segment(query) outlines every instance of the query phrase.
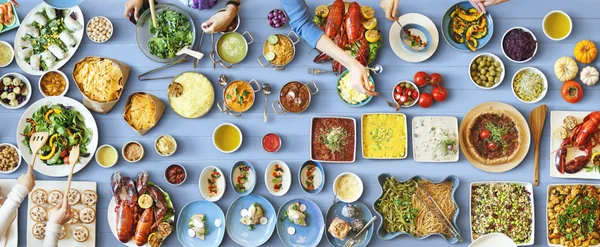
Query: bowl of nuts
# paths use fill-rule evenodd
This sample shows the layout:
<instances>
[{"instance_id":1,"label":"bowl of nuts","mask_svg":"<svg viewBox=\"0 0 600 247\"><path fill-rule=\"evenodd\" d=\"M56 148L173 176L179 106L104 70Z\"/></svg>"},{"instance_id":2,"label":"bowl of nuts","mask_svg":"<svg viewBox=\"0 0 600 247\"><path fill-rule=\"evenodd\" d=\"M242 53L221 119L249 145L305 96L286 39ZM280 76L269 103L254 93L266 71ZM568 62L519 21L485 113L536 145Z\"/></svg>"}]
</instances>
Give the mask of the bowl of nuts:
<instances>
[{"instance_id":1,"label":"bowl of nuts","mask_svg":"<svg viewBox=\"0 0 600 247\"><path fill-rule=\"evenodd\" d=\"M21 163L21 156L17 148L13 145L9 143L2 143L0 146L0 173L6 174L11 173L17 170Z\"/></svg>"},{"instance_id":2,"label":"bowl of nuts","mask_svg":"<svg viewBox=\"0 0 600 247\"><path fill-rule=\"evenodd\" d=\"M93 42L98 43L103 43L107 41L112 37L113 31L113 26L111 21L107 18L103 16L97 16L89 20L87 24L87 35Z\"/></svg>"},{"instance_id":3,"label":"bowl of nuts","mask_svg":"<svg viewBox=\"0 0 600 247\"><path fill-rule=\"evenodd\" d=\"M5 107L9 109L17 109L27 104L27 103L31 97L31 85L29 81L26 77L21 74L17 73L9 73L2 76L0 80L0 104Z\"/></svg>"}]
</instances>

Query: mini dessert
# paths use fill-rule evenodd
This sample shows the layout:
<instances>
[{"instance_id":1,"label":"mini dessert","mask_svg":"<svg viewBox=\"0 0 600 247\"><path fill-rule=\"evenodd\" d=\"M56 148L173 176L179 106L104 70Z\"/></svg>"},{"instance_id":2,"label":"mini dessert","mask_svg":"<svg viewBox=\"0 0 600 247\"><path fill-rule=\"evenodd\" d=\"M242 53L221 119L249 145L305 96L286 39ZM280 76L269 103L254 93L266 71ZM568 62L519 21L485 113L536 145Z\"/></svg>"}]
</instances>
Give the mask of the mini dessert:
<instances>
[{"instance_id":1,"label":"mini dessert","mask_svg":"<svg viewBox=\"0 0 600 247\"><path fill-rule=\"evenodd\" d=\"M188 231L188 235L191 237L195 237L200 239L203 240L205 239L205 235L207 231L205 227L205 222L206 218L204 214L194 214L190 219L188 223L188 227L189 227Z\"/></svg>"},{"instance_id":2,"label":"mini dessert","mask_svg":"<svg viewBox=\"0 0 600 247\"><path fill-rule=\"evenodd\" d=\"M58 236L59 240L61 240L65 238L67 234L67 231L65 226L63 224L63 227L62 225Z\"/></svg>"},{"instance_id":3,"label":"mini dessert","mask_svg":"<svg viewBox=\"0 0 600 247\"><path fill-rule=\"evenodd\" d=\"M282 221L286 217L293 223L297 225L303 226L307 226L307 222L306 220L307 216L306 211L306 205L296 202L290 205L289 205L282 219Z\"/></svg>"},{"instance_id":4,"label":"mini dessert","mask_svg":"<svg viewBox=\"0 0 600 247\"><path fill-rule=\"evenodd\" d=\"M347 218L353 219L357 217L361 216L361 212L354 206L350 204L346 204L342 209L342 215Z\"/></svg>"},{"instance_id":5,"label":"mini dessert","mask_svg":"<svg viewBox=\"0 0 600 247\"><path fill-rule=\"evenodd\" d=\"M79 242L85 242L89 237L89 231L87 227L83 226L76 226L72 231L72 233L73 239Z\"/></svg>"},{"instance_id":6,"label":"mini dessert","mask_svg":"<svg viewBox=\"0 0 600 247\"><path fill-rule=\"evenodd\" d=\"M40 188L37 188L39 189L35 189L32 193L31 191L30 195L29 195L32 202L36 205L42 205L47 202L48 195L46 191Z\"/></svg>"},{"instance_id":7,"label":"mini dessert","mask_svg":"<svg viewBox=\"0 0 600 247\"><path fill-rule=\"evenodd\" d=\"M91 190L86 190L82 192L81 203L82 203L88 206L92 206L96 204L98 200L98 196L97 193Z\"/></svg>"},{"instance_id":8,"label":"mini dessert","mask_svg":"<svg viewBox=\"0 0 600 247\"><path fill-rule=\"evenodd\" d=\"M51 206L55 206L61 203L63 198L63 193L57 190L52 190L48 195L48 202Z\"/></svg>"},{"instance_id":9,"label":"mini dessert","mask_svg":"<svg viewBox=\"0 0 600 247\"><path fill-rule=\"evenodd\" d=\"M247 209L242 209L241 213L243 217L239 220L241 224L248 226L249 231L254 229L254 225L261 224L264 220L261 218L265 218L263 209L260 204L256 203L254 203L246 210Z\"/></svg>"},{"instance_id":10,"label":"mini dessert","mask_svg":"<svg viewBox=\"0 0 600 247\"><path fill-rule=\"evenodd\" d=\"M47 217L47 211L44 207L40 206L36 206L32 208L30 212L31 219L37 222L41 222L46 221Z\"/></svg>"},{"instance_id":11,"label":"mini dessert","mask_svg":"<svg viewBox=\"0 0 600 247\"><path fill-rule=\"evenodd\" d=\"M46 224L44 223L36 223L32 228L32 234L35 238L39 240L43 240L45 237L45 232Z\"/></svg>"},{"instance_id":12,"label":"mini dessert","mask_svg":"<svg viewBox=\"0 0 600 247\"><path fill-rule=\"evenodd\" d=\"M92 223L96 218L96 214L95 210L89 207L85 207L79 211L79 219L82 223L87 224Z\"/></svg>"},{"instance_id":13,"label":"mini dessert","mask_svg":"<svg viewBox=\"0 0 600 247\"><path fill-rule=\"evenodd\" d=\"M361 231L364 227L365 225L363 220L361 219L355 219L350 223L351 229L352 231L357 232Z\"/></svg>"},{"instance_id":14,"label":"mini dessert","mask_svg":"<svg viewBox=\"0 0 600 247\"><path fill-rule=\"evenodd\" d=\"M328 231L332 236L340 240L344 240L351 229L350 225L345 221L337 217L336 217L329 226Z\"/></svg>"},{"instance_id":15,"label":"mini dessert","mask_svg":"<svg viewBox=\"0 0 600 247\"><path fill-rule=\"evenodd\" d=\"M80 199L81 199L81 195L79 191L75 189L70 189L68 195L68 204L72 206L78 203L79 203Z\"/></svg>"},{"instance_id":16,"label":"mini dessert","mask_svg":"<svg viewBox=\"0 0 600 247\"><path fill-rule=\"evenodd\" d=\"M74 224L78 222L79 222L79 212L76 210L72 208L71 209L72 216L67 223L68 224Z\"/></svg>"}]
</instances>

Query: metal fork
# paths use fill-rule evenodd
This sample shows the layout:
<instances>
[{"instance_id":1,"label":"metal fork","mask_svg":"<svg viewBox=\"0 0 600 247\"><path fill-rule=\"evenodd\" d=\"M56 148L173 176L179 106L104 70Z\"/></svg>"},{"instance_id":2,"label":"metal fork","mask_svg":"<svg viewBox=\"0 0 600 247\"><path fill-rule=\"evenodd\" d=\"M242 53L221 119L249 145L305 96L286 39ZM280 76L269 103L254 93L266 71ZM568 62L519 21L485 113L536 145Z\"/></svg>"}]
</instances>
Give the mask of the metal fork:
<instances>
[{"instance_id":1,"label":"metal fork","mask_svg":"<svg viewBox=\"0 0 600 247\"><path fill-rule=\"evenodd\" d=\"M400 27L401 31L400 29L400 35L403 40L410 40L410 36L406 33L402 25L399 21L400 20L396 20L396 22Z\"/></svg>"},{"instance_id":2,"label":"metal fork","mask_svg":"<svg viewBox=\"0 0 600 247\"><path fill-rule=\"evenodd\" d=\"M307 70L308 74L312 74L329 73L333 73L336 71L321 70L317 68L308 68Z\"/></svg>"},{"instance_id":3,"label":"metal fork","mask_svg":"<svg viewBox=\"0 0 600 247\"><path fill-rule=\"evenodd\" d=\"M377 216L373 216L370 221L366 224L365 225L355 236L346 241L346 242L344 245L344 247L351 247L360 240L359 239L359 238L364 231L369 228L372 223L377 219Z\"/></svg>"}]
</instances>

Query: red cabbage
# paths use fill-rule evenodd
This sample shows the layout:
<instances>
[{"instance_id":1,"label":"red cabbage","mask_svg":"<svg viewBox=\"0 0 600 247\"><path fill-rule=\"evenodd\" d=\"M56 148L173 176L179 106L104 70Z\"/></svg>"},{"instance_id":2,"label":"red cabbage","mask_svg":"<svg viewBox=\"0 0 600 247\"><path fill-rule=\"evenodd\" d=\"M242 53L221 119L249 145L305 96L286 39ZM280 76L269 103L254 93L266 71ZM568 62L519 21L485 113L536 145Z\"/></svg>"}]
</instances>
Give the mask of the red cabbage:
<instances>
[{"instance_id":1,"label":"red cabbage","mask_svg":"<svg viewBox=\"0 0 600 247\"><path fill-rule=\"evenodd\" d=\"M507 33L503 41L503 48L507 56L512 59L516 61L523 61L531 58L534 54L537 44L537 42L531 34L523 29L518 28L512 30Z\"/></svg>"}]
</instances>

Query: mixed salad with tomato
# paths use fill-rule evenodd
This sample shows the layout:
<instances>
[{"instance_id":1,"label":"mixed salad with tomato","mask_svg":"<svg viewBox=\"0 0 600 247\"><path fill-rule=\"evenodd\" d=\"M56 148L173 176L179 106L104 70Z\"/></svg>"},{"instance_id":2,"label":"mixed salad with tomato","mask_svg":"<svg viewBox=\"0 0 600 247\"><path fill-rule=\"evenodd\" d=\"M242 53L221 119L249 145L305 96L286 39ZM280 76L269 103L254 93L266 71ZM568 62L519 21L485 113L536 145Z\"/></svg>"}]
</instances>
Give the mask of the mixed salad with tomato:
<instances>
[{"instance_id":1,"label":"mixed salad with tomato","mask_svg":"<svg viewBox=\"0 0 600 247\"><path fill-rule=\"evenodd\" d=\"M237 182L235 185L236 189L242 193L246 192L248 188L246 188L246 182L248 182L249 177L248 177L250 170L250 166L246 165L241 165L236 168L240 171L240 175L236 178L236 182Z\"/></svg>"},{"instance_id":2,"label":"mixed salad with tomato","mask_svg":"<svg viewBox=\"0 0 600 247\"><path fill-rule=\"evenodd\" d=\"M272 177L273 189L275 192L279 192L283 185L282 183L283 181L283 177L284 171L282 167L280 165L276 164L275 163L274 168L272 173Z\"/></svg>"},{"instance_id":3,"label":"mixed salad with tomato","mask_svg":"<svg viewBox=\"0 0 600 247\"><path fill-rule=\"evenodd\" d=\"M209 196L212 197L218 195L218 191L217 180L221 177L221 173L215 169L214 168L210 175L210 178L208 178L208 184Z\"/></svg>"}]
</instances>

